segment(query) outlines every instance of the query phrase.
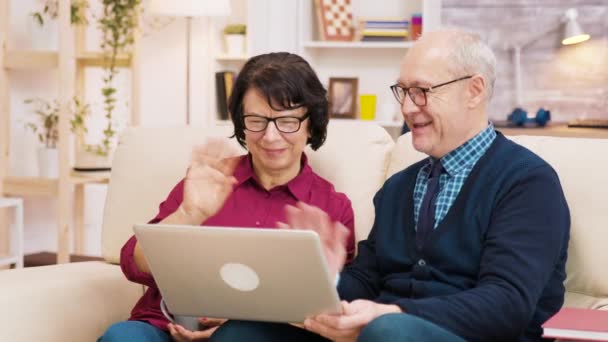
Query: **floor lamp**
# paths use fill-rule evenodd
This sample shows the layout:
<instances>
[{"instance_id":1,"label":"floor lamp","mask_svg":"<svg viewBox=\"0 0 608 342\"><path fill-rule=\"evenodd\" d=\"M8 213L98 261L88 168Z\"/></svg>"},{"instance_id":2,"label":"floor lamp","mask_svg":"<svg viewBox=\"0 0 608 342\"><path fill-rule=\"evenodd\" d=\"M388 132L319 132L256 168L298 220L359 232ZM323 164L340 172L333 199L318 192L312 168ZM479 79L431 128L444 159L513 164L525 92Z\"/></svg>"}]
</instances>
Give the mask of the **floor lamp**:
<instances>
[{"instance_id":1,"label":"floor lamp","mask_svg":"<svg viewBox=\"0 0 608 342\"><path fill-rule=\"evenodd\" d=\"M578 11L573 8L569 8L564 14L559 21L549 27L545 30L533 35L522 41L507 47L513 51L513 61L515 68L515 84L516 108L522 108L522 87L521 64L521 50L549 33L558 29L563 26L561 45L571 45L586 41L590 38L589 34L584 33L581 27L577 21Z\"/></svg>"},{"instance_id":2,"label":"floor lamp","mask_svg":"<svg viewBox=\"0 0 608 342\"><path fill-rule=\"evenodd\" d=\"M193 17L206 17L227 16L231 13L230 0L150 0L148 4L147 11L152 14L159 15L177 17L185 17L186 21L186 124L190 124L191 119L190 108L190 78L191 56L191 26Z\"/></svg>"}]
</instances>

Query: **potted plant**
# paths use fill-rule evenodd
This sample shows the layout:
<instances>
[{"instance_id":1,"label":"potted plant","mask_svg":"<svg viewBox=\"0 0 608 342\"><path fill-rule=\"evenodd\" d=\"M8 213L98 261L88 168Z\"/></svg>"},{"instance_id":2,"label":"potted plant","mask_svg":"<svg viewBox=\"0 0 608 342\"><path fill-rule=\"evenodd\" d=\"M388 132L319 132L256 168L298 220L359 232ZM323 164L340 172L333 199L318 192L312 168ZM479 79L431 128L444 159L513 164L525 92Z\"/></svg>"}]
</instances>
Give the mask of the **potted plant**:
<instances>
[{"instance_id":1,"label":"potted plant","mask_svg":"<svg viewBox=\"0 0 608 342\"><path fill-rule=\"evenodd\" d=\"M56 178L58 175L58 156L57 145L59 138L58 126L59 118L59 104L57 100L50 102L40 98L27 99L25 103L35 106L33 111L37 119L26 123L26 127L34 132L43 146L38 149L38 157L39 177ZM76 141L75 148L75 164L74 169L79 170L109 170L111 163L111 153L105 149L104 143L94 144L86 143L85 140L88 129L86 123L91 114L89 105L75 97L69 106L70 116L70 126L71 132L75 134Z\"/></svg>"},{"instance_id":2,"label":"potted plant","mask_svg":"<svg viewBox=\"0 0 608 342\"><path fill-rule=\"evenodd\" d=\"M115 134L112 130L110 138L106 128L104 131L104 139L99 144L91 144L86 141L86 136L89 131L87 125L87 120L91 115L90 105L83 102L76 98L74 98L71 110L72 117L70 121L71 129L75 136L75 154L74 171L107 171L111 169L112 155L112 149L109 148L111 144L106 144L106 140L109 140Z\"/></svg>"},{"instance_id":3,"label":"potted plant","mask_svg":"<svg viewBox=\"0 0 608 342\"><path fill-rule=\"evenodd\" d=\"M116 106L116 89L114 86L114 79L118 73L117 64L117 57L119 53L124 52L130 48L134 42L135 31L138 23L138 15L140 10L141 0L102 0L103 10L103 15L98 21L102 34L101 48L104 54L104 62L103 69L105 73L103 80L104 85L101 91L104 101L104 109L107 125L103 132L104 136L102 143L92 150L98 155L103 155L108 156L113 147L116 133L113 124L113 113Z\"/></svg>"},{"instance_id":4,"label":"potted plant","mask_svg":"<svg viewBox=\"0 0 608 342\"><path fill-rule=\"evenodd\" d=\"M116 134L113 116L117 101L114 80L118 73L117 62L118 54L132 46L142 0L102 0L102 15L96 20L102 33L102 38L100 46L104 54L103 68L104 72L103 81L104 85L101 90L106 125L103 131L103 140L98 144L89 144L85 142L85 136L87 132L86 118L90 113L89 106L79 103L76 98L72 112L74 118L72 122L72 128L77 137L75 170L90 170L109 169L111 160L111 153L114 147ZM71 14L72 24L88 24L84 10L88 7L88 0L72 0ZM44 9L31 15L40 25L44 25L44 17L54 19L57 15L57 0L44 0Z\"/></svg>"},{"instance_id":5,"label":"potted plant","mask_svg":"<svg viewBox=\"0 0 608 342\"><path fill-rule=\"evenodd\" d=\"M34 99L29 99L24 102L27 104L31 104L35 106L34 113L36 119L26 123L26 128L30 129L37 135L38 139L42 146L38 148L37 153L39 176L47 178L57 178L59 170L59 162L57 146L59 135L58 129L59 115L59 107L57 102L52 104L38 98Z\"/></svg>"},{"instance_id":6,"label":"potted plant","mask_svg":"<svg viewBox=\"0 0 608 342\"><path fill-rule=\"evenodd\" d=\"M242 24L232 24L226 26L223 31L225 40L226 51L227 55L234 56L241 56L245 54L245 45L246 29L246 25Z\"/></svg>"}]
</instances>

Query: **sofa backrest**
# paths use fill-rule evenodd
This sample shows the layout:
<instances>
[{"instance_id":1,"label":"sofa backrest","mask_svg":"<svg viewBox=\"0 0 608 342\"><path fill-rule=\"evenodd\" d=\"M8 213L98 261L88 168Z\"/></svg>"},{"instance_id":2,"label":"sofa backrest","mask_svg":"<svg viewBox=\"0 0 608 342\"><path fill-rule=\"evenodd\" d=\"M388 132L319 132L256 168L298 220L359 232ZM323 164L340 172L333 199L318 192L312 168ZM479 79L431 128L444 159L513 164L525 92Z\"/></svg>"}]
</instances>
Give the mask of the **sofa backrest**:
<instances>
[{"instance_id":1,"label":"sofa backrest","mask_svg":"<svg viewBox=\"0 0 608 342\"><path fill-rule=\"evenodd\" d=\"M157 212L158 206L166 197L174 185L185 176L186 169L190 161L192 147L203 142L210 136L229 137L232 132L231 124L211 127L201 127L129 128L122 134L114 158L111 177L107 195L102 226L102 253L107 262L118 263L121 247L132 234L133 223L148 222ZM358 239L366 238L374 218L372 198L384 180L394 142L383 128L371 123L343 120L332 120L329 125L326 143L318 151L306 150L311 165L317 173L334 184L337 191L344 192L351 199L355 213L356 234ZM231 139L232 143L238 146L235 139Z\"/></svg>"},{"instance_id":2,"label":"sofa backrest","mask_svg":"<svg viewBox=\"0 0 608 342\"><path fill-rule=\"evenodd\" d=\"M570 306L595 308L608 305L608 272L604 271L608 264L608 253L606 249L608 245L608 140L534 136L509 136L508 138L536 153L550 164L558 174L570 209L571 219L571 234L567 267L567 278L565 283L567 291L565 306ZM426 157L413 149L411 142L411 134L406 134L399 138L392 154L388 172L389 176L411 164Z\"/></svg>"}]
</instances>

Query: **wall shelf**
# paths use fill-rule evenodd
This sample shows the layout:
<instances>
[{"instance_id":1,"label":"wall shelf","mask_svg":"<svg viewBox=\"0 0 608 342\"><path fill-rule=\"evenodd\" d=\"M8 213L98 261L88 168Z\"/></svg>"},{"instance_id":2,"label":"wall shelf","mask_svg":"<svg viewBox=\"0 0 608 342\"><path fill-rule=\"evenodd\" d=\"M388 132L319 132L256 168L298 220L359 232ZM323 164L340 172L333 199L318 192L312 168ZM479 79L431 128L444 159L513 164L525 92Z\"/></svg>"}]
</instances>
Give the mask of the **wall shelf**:
<instances>
[{"instance_id":1,"label":"wall shelf","mask_svg":"<svg viewBox=\"0 0 608 342\"><path fill-rule=\"evenodd\" d=\"M414 43L410 41L396 42L367 42L357 41L345 42L323 41L307 41L303 43L303 47L308 48L335 48L358 49L405 49L410 48Z\"/></svg>"},{"instance_id":2,"label":"wall shelf","mask_svg":"<svg viewBox=\"0 0 608 342\"><path fill-rule=\"evenodd\" d=\"M58 53L50 51L19 50L18 50L10 50L5 52L5 63L4 67L8 69L50 69L57 68L59 58Z\"/></svg>"},{"instance_id":3,"label":"wall shelf","mask_svg":"<svg viewBox=\"0 0 608 342\"><path fill-rule=\"evenodd\" d=\"M56 179L33 177L23 177L9 176L4 179L3 193L9 195L22 197L25 196L34 196L38 197L53 196L57 195L58 191L58 180Z\"/></svg>"},{"instance_id":4,"label":"wall shelf","mask_svg":"<svg viewBox=\"0 0 608 342\"><path fill-rule=\"evenodd\" d=\"M58 193L58 188L59 180L51 178L29 177L9 176L4 179L3 188L4 194L21 197L25 197L30 196L39 197L56 196ZM90 184L107 184L109 181L109 173L104 173L96 175L82 175L78 173L72 173L69 179L70 182L75 185Z\"/></svg>"},{"instance_id":5,"label":"wall shelf","mask_svg":"<svg viewBox=\"0 0 608 342\"><path fill-rule=\"evenodd\" d=\"M222 54L215 57L215 60L219 62L242 62L246 61L249 57L245 55L237 55L239 56Z\"/></svg>"},{"instance_id":6,"label":"wall shelf","mask_svg":"<svg viewBox=\"0 0 608 342\"><path fill-rule=\"evenodd\" d=\"M35 69L53 69L58 67L59 53L54 51L18 50L8 50L5 54L5 68L10 69L32 70ZM88 67L102 67L105 63L103 53L87 51L78 53L76 60L83 66ZM130 54L118 54L117 61L117 67L130 67L132 59Z\"/></svg>"},{"instance_id":7,"label":"wall shelf","mask_svg":"<svg viewBox=\"0 0 608 342\"><path fill-rule=\"evenodd\" d=\"M77 54L77 61L84 66L89 67L103 67L106 63L104 58L104 54L100 52L85 51ZM132 58L130 54L124 53L120 53L117 57L117 67L127 68L132 66Z\"/></svg>"}]
</instances>

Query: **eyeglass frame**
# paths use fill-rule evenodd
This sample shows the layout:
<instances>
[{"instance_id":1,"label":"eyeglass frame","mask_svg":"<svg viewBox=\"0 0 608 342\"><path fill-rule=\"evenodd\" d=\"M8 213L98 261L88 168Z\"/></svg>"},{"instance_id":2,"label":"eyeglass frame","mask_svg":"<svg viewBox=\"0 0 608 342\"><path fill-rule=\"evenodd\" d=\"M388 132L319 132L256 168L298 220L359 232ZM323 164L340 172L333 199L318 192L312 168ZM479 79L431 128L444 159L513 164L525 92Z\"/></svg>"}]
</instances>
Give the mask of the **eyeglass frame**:
<instances>
[{"instance_id":1,"label":"eyeglass frame","mask_svg":"<svg viewBox=\"0 0 608 342\"><path fill-rule=\"evenodd\" d=\"M409 96L413 103L417 106L421 107L426 106L428 102L427 97L427 92L429 92L443 86L474 77L474 75L469 75L436 85L427 87L408 87L408 88L400 86L398 83L391 86L390 87L391 90L398 103L402 104L405 100L406 95ZM423 93L424 97L424 105L416 103L409 90L413 88L419 89ZM399 101L398 90L399 87L402 90L404 94L402 99Z\"/></svg>"},{"instance_id":2,"label":"eyeglass frame","mask_svg":"<svg viewBox=\"0 0 608 342\"><path fill-rule=\"evenodd\" d=\"M283 116L271 118L265 116L254 114L247 114L242 116L244 130L256 133L263 132L267 129L270 122L274 123L275 127L279 132L289 134L298 132L301 128L302 122L309 118L311 114L307 113L303 117L293 116ZM286 132L280 129L277 123L277 120L284 119L286 118L293 119L298 119L298 127L295 131ZM254 117L264 119L266 123L263 129L259 130L252 130L248 128L247 129L246 120L247 117Z\"/></svg>"}]
</instances>

